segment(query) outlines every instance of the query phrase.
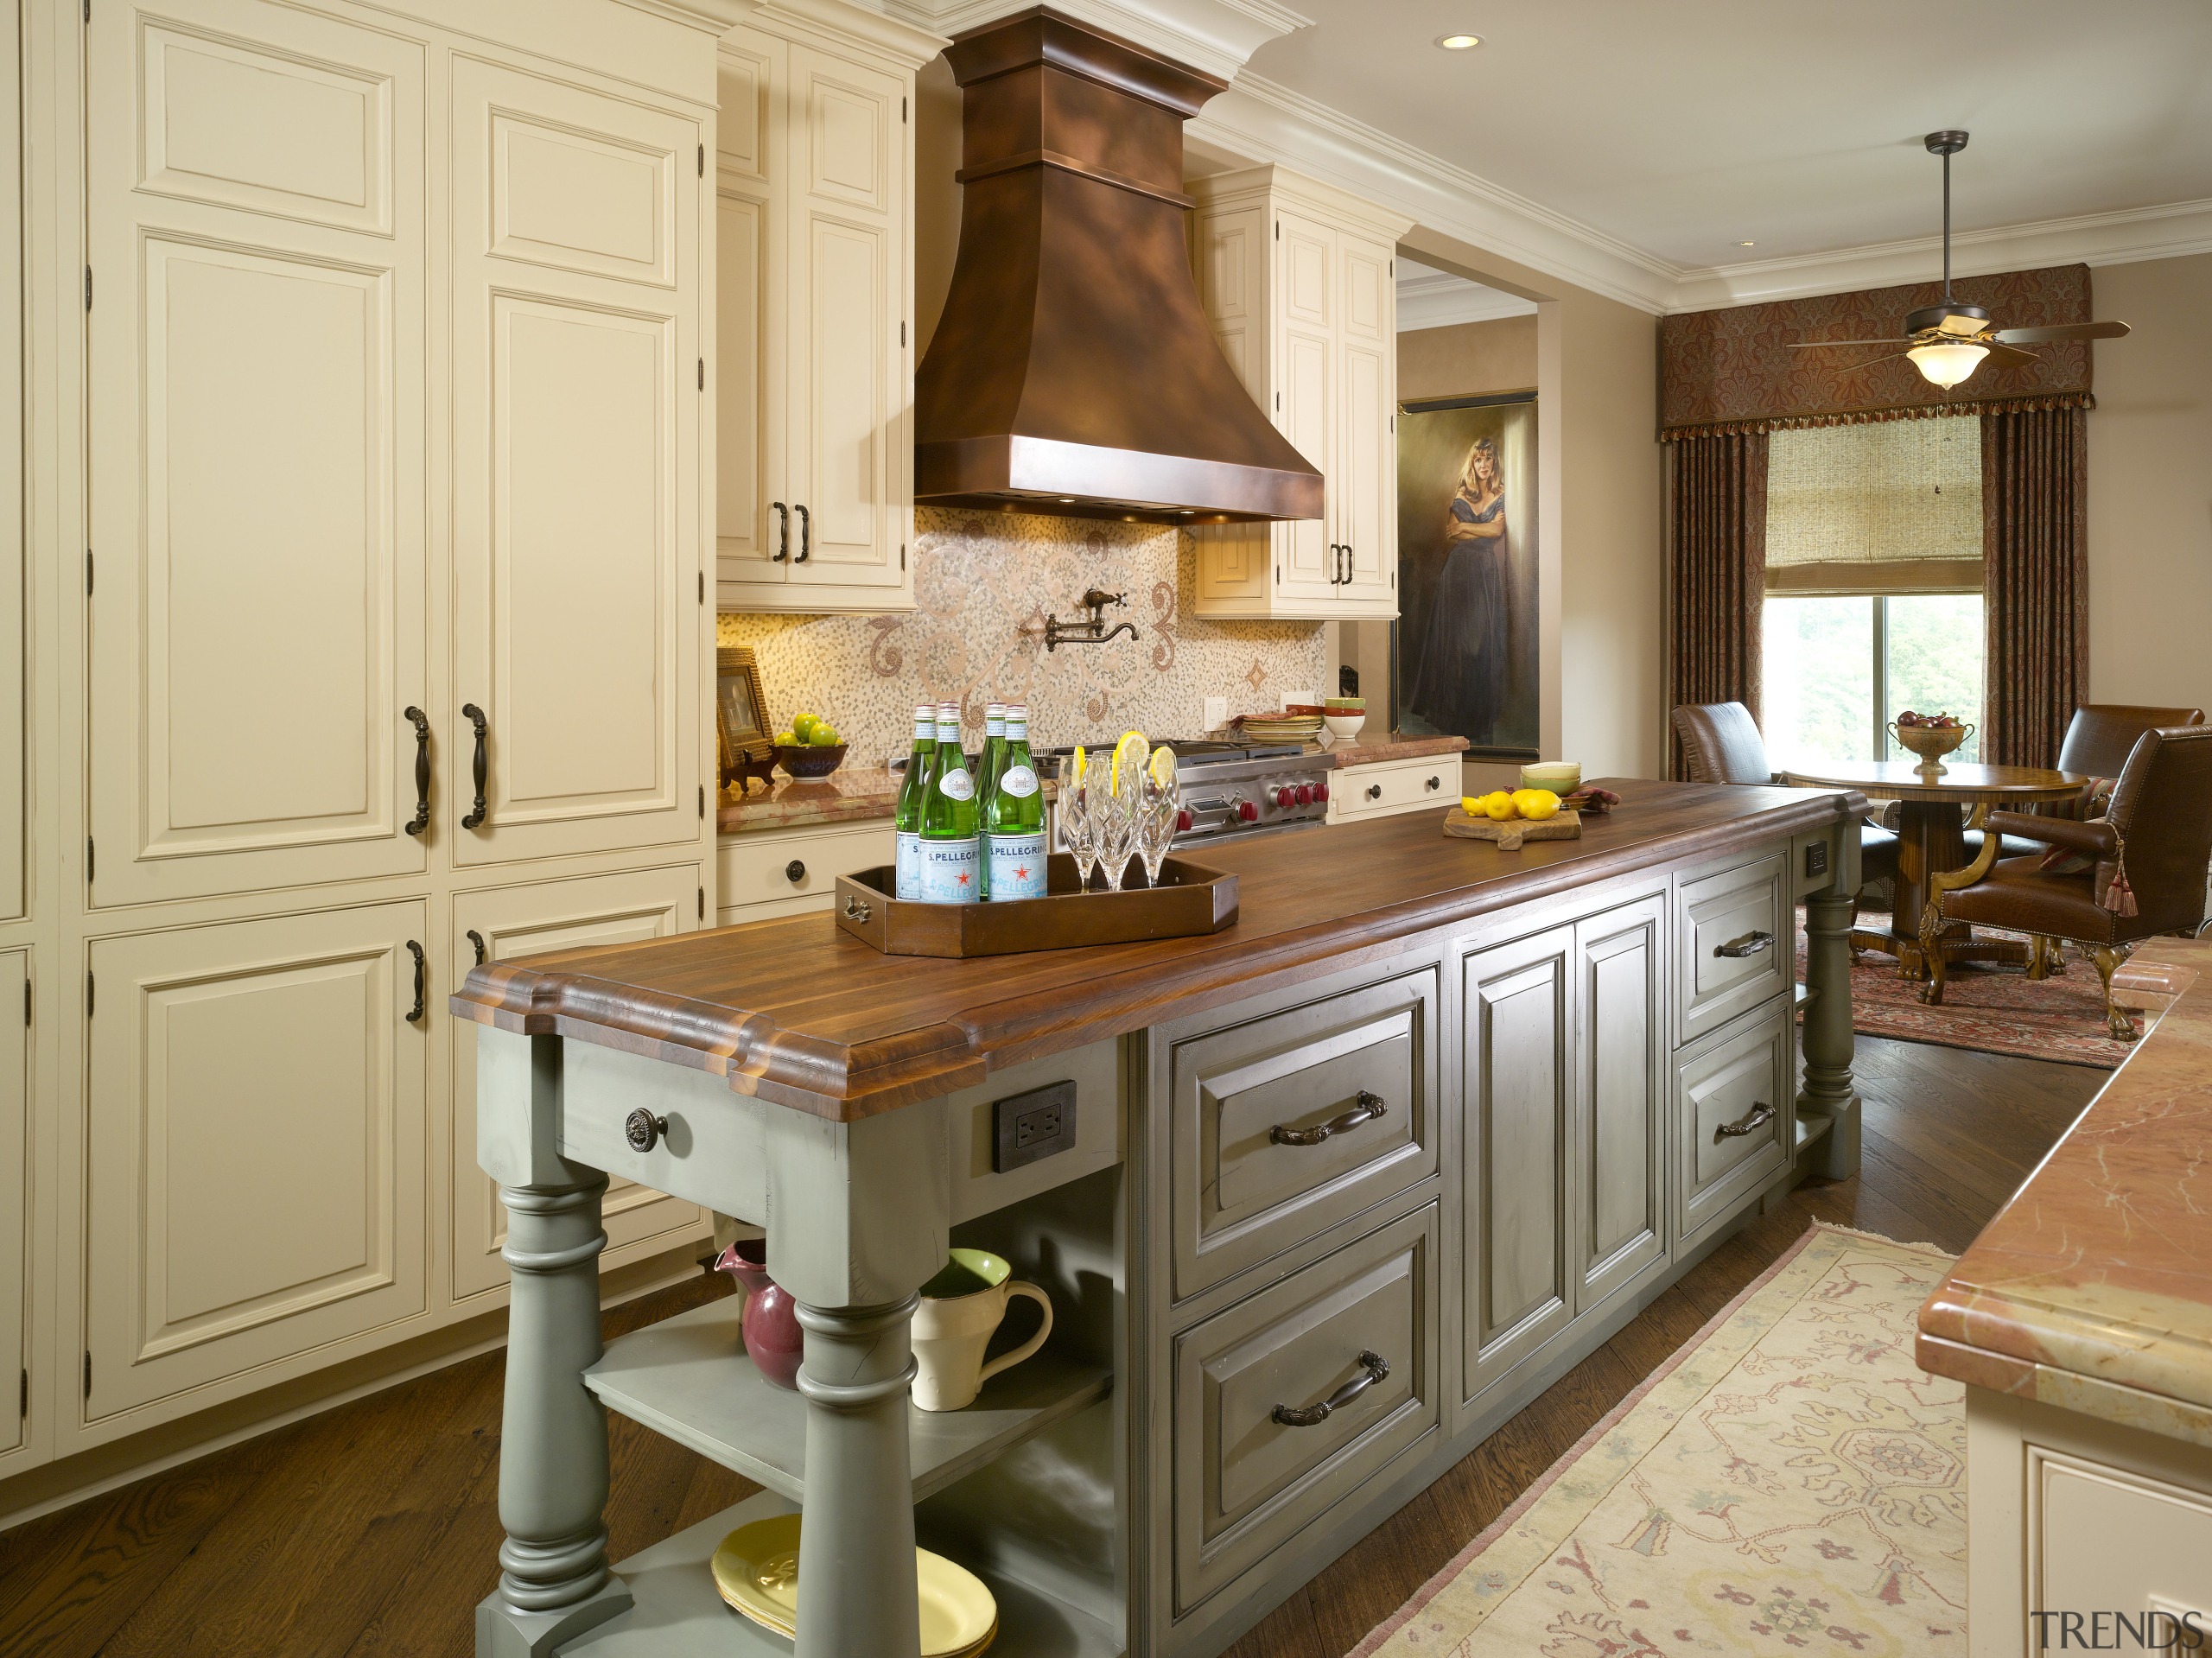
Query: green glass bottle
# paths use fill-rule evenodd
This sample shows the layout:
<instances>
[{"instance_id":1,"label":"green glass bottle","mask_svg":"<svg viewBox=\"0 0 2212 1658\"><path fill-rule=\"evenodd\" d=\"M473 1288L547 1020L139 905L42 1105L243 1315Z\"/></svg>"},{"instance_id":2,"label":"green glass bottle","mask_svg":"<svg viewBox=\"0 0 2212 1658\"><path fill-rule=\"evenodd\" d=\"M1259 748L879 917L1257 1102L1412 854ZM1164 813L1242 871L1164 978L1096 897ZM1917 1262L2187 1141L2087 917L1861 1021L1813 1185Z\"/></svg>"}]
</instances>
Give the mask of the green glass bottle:
<instances>
[{"instance_id":1,"label":"green glass bottle","mask_svg":"<svg viewBox=\"0 0 2212 1658\"><path fill-rule=\"evenodd\" d=\"M979 829L1006 759L1006 705L994 701L986 706L986 740L978 760L976 776ZM979 897L985 900L990 899L990 867L987 847L979 859Z\"/></svg>"},{"instance_id":2,"label":"green glass bottle","mask_svg":"<svg viewBox=\"0 0 2212 1658\"><path fill-rule=\"evenodd\" d=\"M903 778L894 812L896 834L895 897L903 899L919 899L921 893L921 813L936 746L935 705L923 702L913 708L913 747Z\"/></svg>"},{"instance_id":3,"label":"green glass bottle","mask_svg":"<svg viewBox=\"0 0 2212 1658\"><path fill-rule=\"evenodd\" d=\"M1040 898L1046 894L1046 853L1043 799L1029 749L1027 705L1013 703L1005 710L1004 756L995 786L986 797L982 826L987 896L995 901Z\"/></svg>"},{"instance_id":4,"label":"green glass bottle","mask_svg":"<svg viewBox=\"0 0 2212 1658\"><path fill-rule=\"evenodd\" d=\"M938 707L935 750L921 812L921 899L926 902L972 903L979 899L979 862L978 815L975 788L961 742L958 704L946 702Z\"/></svg>"}]
</instances>

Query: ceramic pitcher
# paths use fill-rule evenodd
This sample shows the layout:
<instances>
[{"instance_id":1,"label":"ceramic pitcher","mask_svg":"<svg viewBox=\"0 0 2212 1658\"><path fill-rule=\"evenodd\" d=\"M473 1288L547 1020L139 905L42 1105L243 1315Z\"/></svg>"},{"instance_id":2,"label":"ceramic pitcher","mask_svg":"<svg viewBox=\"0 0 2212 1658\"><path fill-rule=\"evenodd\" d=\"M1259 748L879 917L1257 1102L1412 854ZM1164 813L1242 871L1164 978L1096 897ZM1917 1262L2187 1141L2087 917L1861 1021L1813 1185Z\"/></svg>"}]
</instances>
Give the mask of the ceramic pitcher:
<instances>
[{"instance_id":1,"label":"ceramic pitcher","mask_svg":"<svg viewBox=\"0 0 2212 1658\"><path fill-rule=\"evenodd\" d=\"M794 1391L803 1354L803 1337L793 1298L769 1277L766 1269L766 1240L755 1238L734 1243L715 1261L715 1269L728 1272L737 1280L747 1295L741 1313L743 1345L763 1378L776 1387Z\"/></svg>"},{"instance_id":2,"label":"ceramic pitcher","mask_svg":"<svg viewBox=\"0 0 2212 1658\"><path fill-rule=\"evenodd\" d=\"M1053 1311L1047 1293L1035 1285L1011 1279L1011 1266L1004 1259L983 1250L953 1248L946 1268L923 1287L912 1324L912 1345L918 1369L911 1395L916 1407L931 1412L958 1411L974 1401L983 1382L1036 1354L1053 1328ZM1038 1302L1044 1314L1039 1330L1022 1345L984 1364L987 1344L1003 1319L1010 1299L1023 1295Z\"/></svg>"}]
</instances>

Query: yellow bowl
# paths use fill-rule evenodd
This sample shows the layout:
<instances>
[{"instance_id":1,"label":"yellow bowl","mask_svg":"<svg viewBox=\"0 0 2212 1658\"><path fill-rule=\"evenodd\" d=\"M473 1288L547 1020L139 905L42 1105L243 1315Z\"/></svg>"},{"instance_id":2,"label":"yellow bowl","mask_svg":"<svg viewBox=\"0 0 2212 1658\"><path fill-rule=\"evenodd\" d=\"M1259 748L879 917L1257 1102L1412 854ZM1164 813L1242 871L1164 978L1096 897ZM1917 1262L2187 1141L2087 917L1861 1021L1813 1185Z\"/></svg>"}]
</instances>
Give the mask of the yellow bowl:
<instances>
[{"instance_id":1,"label":"yellow bowl","mask_svg":"<svg viewBox=\"0 0 2212 1658\"><path fill-rule=\"evenodd\" d=\"M795 1640L801 1515L788 1513L751 1522L726 1535L712 1557L711 1567L718 1591L726 1603L755 1623ZM987 1648L996 1632L997 1610L992 1591L979 1578L944 1557L920 1548L916 1549L922 1658L971 1658Z\"/></svg>"}]
</instances>

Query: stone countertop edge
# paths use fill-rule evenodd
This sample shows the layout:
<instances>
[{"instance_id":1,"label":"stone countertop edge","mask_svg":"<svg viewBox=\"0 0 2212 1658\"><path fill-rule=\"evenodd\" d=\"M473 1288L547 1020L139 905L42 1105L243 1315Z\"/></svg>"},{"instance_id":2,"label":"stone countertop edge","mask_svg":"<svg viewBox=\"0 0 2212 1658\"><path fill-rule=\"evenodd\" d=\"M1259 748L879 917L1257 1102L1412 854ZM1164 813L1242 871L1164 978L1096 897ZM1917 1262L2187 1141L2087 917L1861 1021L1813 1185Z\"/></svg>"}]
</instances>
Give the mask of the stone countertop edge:
<instances>
[{"instance_id":1,"label":"stone countertop edge","mask_svg":"<svg viewBox=\"0 0 2212 1658\"><path fill-rule=\"evenodd\" d=\"M2159 938L2144 945L2114 988L2176 997L2037 1168L1969 1247L1919 1310L1916 1359L1929 1373L2212 1445L2212 941Z\"/></svg>"},{"instance_id":2,"label":"stone countertop edge","mask_svg":"<svg viewBox=\"0 0 2212 1658\"><path fill-rule=\"evenodd\" d=\"M893 816L903 773L885 768L852 768L815 781L780 778L764 791L750 791L741 800L722 792L717 811L718 834L731 835L837 823L885 819ZM1308 744L1306 752L1329 753L1338 769L1456 752L1469 746L1465 737L1389 738L1329 746Z\"/></svg>"}]
</instances>

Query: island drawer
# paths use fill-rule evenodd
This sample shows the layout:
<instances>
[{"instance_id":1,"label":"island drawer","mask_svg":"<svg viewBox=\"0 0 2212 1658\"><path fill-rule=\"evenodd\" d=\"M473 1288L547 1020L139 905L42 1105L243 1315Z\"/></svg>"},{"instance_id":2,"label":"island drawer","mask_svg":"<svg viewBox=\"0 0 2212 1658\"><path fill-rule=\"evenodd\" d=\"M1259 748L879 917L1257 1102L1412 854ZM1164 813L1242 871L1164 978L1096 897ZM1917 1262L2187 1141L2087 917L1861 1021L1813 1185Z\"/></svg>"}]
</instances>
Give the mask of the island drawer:
<instances>
[{"instance_id":1,"label":"island drawer","mask_svg":"<svg viewBox=\"0 0 2212 1658\"><path fill-rule=\"evenodd\" d=\"M1675 1097L1679 1139L1677 1238L1687 1244L1783 1169L1791 1154L1794 1129L1793 999L1786 994L1694 1049L1677 1063Z\"/></svg>"},{"instance_id":2,"label":"island drawer","mask_svg":"<svg viewBox=\"0 0 2212 1658\"><path fill-rule=\"evenodd\" d=\"M1348 768L1335 773L1332 779L1329 814L1332 822L1378 816L1458 804L1462 757L1455 752Z\"/></svg>"},{"instance_id":3,"label":"island drawer","mask_svg":"<svg viewBox=\"0 0 2212 1658\"><path fill-rule=\"evenodd\" d=\"M1794 907L1789 900L1787 852L1779 850L1753 861L1683 882L1677 888L1675 920L1676 944L1676 1045L1688 1044L1779 994L1790 984L1794 968Z\"/></svg>"},{"instance_id":4,"label":"island drawer","mask_svg":"<svg viewBox=\"0 0 2212 1658\"><path fill-rule=\"evenodd\" d=\"M717 849L716 913L718 924L728 924L830 907L838 877L893 862L896 834L889 819L879 819L781 831L755 830L722 835Z\"/></svg>"},{"instance_id":5,"label":"island drawer","mask_svg":"<svg viewBox=\"0 0 2212 1658\"><path fill-rule=\"evenodd\" d=\"M1351 1243L1187 1331L1173 1342L1172 1396L1176 1613L1179 1617L1266 1560L1305 1527L1333 1513L1439 1423L1436 1347L1438 1207L1432 1203Z\"/></svg>"},{"instance_id":6,"label":"island drawer","mask_svg":"<svg viewBox=\"0 0 2212 1658\"><path fill-rule=\"evenodd\" d=\"M1175 1298L1185 1299L1427 1179L1438 1167L1435 1114L1438 969L1433 963L1390 979L1334 994L1172 1043L1169 1064L1173 1178L1173 1271Z\"/></svg>"}]
</instances>

